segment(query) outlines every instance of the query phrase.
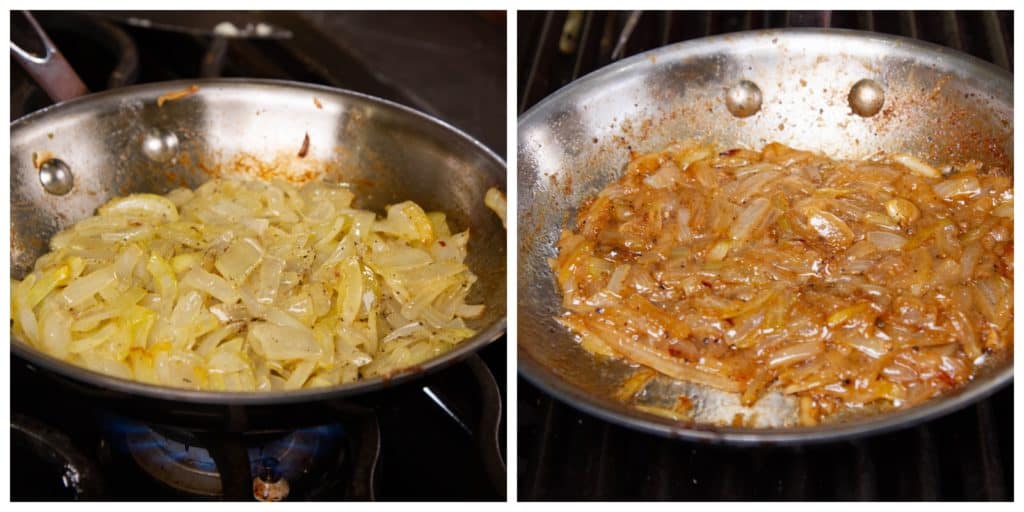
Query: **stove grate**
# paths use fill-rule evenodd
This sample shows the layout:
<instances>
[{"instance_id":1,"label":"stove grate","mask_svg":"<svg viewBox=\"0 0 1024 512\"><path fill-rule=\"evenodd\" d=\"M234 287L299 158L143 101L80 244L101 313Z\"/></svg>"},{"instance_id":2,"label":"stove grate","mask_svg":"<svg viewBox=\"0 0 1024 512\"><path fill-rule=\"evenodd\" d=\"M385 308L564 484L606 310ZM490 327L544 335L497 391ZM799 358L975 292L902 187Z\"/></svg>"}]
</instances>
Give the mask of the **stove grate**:
<instances>
[{"instance_id":1,"label":"stove grate","mask_svg":"<svg viewBox=\"0 0 1024 512\"><path fill-rule=\"evenodd\" d=\"M518 71L519 112L523 111L564 85L619 58L669 44L705 36L750 29L796 27L827 27L874 31L920 39L960 50L1012 71L1012 12L898 12L805 11L797 12L757 11L710 12L700 11L672 12L543 12L520 12L518 19L519 34Z\"/></svg>"}]
</instances>

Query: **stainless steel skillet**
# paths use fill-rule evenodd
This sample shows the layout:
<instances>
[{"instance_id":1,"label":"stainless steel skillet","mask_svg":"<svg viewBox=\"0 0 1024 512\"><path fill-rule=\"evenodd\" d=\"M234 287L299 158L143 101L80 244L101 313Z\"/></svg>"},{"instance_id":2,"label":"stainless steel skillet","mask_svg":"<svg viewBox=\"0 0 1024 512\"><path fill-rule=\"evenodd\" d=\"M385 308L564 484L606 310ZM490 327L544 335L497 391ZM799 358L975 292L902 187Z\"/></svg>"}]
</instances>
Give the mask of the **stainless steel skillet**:
<instances>
[{"instance_id":1,"label":"stainless steel skillet","mask_svg":"<svg viewBox=\"0 0 1024 512\"><path fill-rule=\"evenodd\" d=\"M793 443L823 441L869 434L906 426L958 409L1012 381L1012 360L999 361L957 392L911 409L878 414L869 413L814 427L795 427L795 405L780 398L758 402L758 428L716 426L731 419L739 407L735 396L659 377L643 394L645 401L666 403L685 393L695 404L693 421L681 422L643 412L614 398L615 392L635 369L626 363L594 357L580 348L553 319L561 303L546 258L553 257L559 232L573 216L577 205L620 174L631 154L657 150L676 140L703 139L725 146L759 147L771 140L844 158L864 158L878 151L910 151L939 162L972 159L1013 168L1012 76L999 68L945 48L898 37L842 30L793 29L748 32L706 38L660 48L608 66L558 91L521 116L518 125L518 207L519 222L518 325L519 369L528 380L568 403L613 422L654 433L703 441L745 443ZM871 113L869 91L885 94L881 108Z\"/></svg>"},{"instance_id":2,"label":"stainless steel skillet","mask_svg":"<svg viewBox=\"0 0 1024 512\"><path fill-rule=\"evenodd\" d=\"M94 94L58 104L15 121L11 126L11 276L19 279L46 250L50 236L87 215L114 196L137 192L164 192L182 185L195 186L215 175L246 174L268 177L282 173L309 178L322 176L354 183L362 207L380 210L387 204L412 199L428 209L444 211L455 228L472 230L467 263L479 278L470 299L486 305L486 313L472 324L479 334L436 358L387 378L375 378L333 388L267 393L231 393L183 390L149 385L106 376L57 360L14 340L10 350L19 360L66 383L67 388L113 405L118 402L143 417L160 416L160 421L194 423L241 430L297 422L298 416L317 409L312 404L345 400L401 383L449 365L501 336L505 330L505 232L498 218L482 203L485 192L492 186L505 189L505 163L494 153L448 124L400 105L352 92L313 85L268 80L220 79L150 84ZM198 92L158 106L159 96L195 85ZM73 177L66 193L50 181L40 181L66 175Z\"/></svg>"}]
</instances>

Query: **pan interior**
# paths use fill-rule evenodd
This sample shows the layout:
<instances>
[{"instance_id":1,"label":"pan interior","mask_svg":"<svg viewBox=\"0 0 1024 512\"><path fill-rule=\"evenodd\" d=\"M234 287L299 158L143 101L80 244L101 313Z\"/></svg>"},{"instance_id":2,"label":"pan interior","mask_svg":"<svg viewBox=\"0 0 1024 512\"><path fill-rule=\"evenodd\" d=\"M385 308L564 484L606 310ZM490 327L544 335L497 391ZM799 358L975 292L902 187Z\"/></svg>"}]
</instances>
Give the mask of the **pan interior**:
<instances>
[{"instance_id":1,"label":"pan interior","mask_svg":"<svg viewBox=\"0 0 1024 512\"><path fill-rule=\"evenodd\" d=\"M480 334L421 366L428 368L440 365L498 337L503 329L506 306L505 231L499 219L484 205L483 198L490 186L505 190L505 163L478 143L444 123L395 104L346 91L284 82L244 80L206 80L152 84L92 95L27 116L11 124L11 278L22 278L47 249L49 240L58 231L86 217L113 197L139 192L164 193L181 186L195 187L214 176L238 176L254 179L278 178L296 182L320 178L351 183L360 207L382 212L386 205L411 199L429 210L444 211L453 229L471 230L467 264L479 278L468 300L487 305L484 315L469 324ZM38 161L54 158L63 161L74 176L74 189L62 196L48 194L40 184ZM51 359L48 364L64 373L109 384L116 380L61 363L27 348L27 357ZM158 96L197 84L199 92L158 106ZM362 382L340 387L351 391L382 384ZM197 393L195 397L215 400L216 393ZM138 385L131 390L144 391L148 386Z\"/></svg>"},{"instance_id":2,"label":"pan interior","mask_svg":"<svg viewBox=\"0 0 1024 512\"><path fill-rule=\"evenodd\" d=\"M581 349L553 318L560 312L560 298L547 259L555 256L559 232L575 217L576 206L622 174L630 155L660 150L672 142L691 139L717 143L720 148L741 147L758 148L771 141L820 152L835 158L866 158L878 152L912 152L938 163L976 159L986 164L1012 168L1012 76L998 68L947 49L900 38L848 31L784 30L741 33L686 42L638 55L596 72L559 91L520 117L518 132L519 247L518 328L520 366L526 377L560 396L606 417L658 433L714 439L768 439L772 429L711 427L732 420L739 404L736 396L661 377L645 390L643 402L671 404L683 393L695 404L694 424L644 414L613 397L635 368L623 362L596 357ZM847 100L851 87L865 77L881 84L886 98L880 113L868 118L853 114ZM795 405L781 396L767 397L756 405L756 426L788 429L795 424ZM762 93L761 110L748 118L733 117L725 104L726 91L744 79L755 83ZM979 393L1009 379L1012 361L1002 361L960 392ZM880 421L855 417L858 433L879 426ZM824 432L837 429L836 424L797 431ZM939 398L918 408L941 407L946 398Z\"/></svg>"}]
</instances>

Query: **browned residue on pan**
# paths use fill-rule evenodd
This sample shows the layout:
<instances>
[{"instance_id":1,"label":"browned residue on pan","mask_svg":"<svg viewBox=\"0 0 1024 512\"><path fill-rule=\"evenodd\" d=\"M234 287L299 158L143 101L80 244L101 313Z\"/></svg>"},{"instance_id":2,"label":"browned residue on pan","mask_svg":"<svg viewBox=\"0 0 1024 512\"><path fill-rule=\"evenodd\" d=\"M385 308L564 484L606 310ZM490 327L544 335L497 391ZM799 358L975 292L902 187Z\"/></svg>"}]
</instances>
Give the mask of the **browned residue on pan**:
<instances>
[{"instance_id":1,"label":"browned residue on pan","mask_svg":"<svg viewBox=\"0 0 1024 512\"><path fill-rule=\"evenodd\" d=\"M313 102L316 108L318 109L322 109L323 107L322 103L321 102L317 97L313 97Z\"/></svg>"},{"instance_id":2,"label":"browned residue on pan","mask_svg":"<svg viewBox=\"0 0 1024 512\"><path fill-rule=\"evenodd\" d=\"M168 167L159 167L153 170L162 174L167 183L179 187L189 187L189 182L187 176L177 171L176 169ZM188 168L189 164L182 163L183 167ZM181 160L191 160L186 157Z\"/></svg>"},{"instance_id":3,"label":"browned residue on pan","mask_svg":"<svg viewBox=\"0 0 1024 512\"><path fill-rule=\"evenodd\" d=\"M309 150L310 142L310 138L308 133L306 133L303 140L301 147L297 155L299 158L303 158L307 156Z\"/></svg>"},{"instance_id":4,"label":"browned residue on pan","mask_svg":"<svg viewBox=\"0 0 1024 512\"><path fill-rule=\"evenodd\" d=\"M928 96L928 100L934 100L941 92L943 87L953 78L952 75L947 74L937 81L937 82Z\"/></svg>"},{"instance_id":5,"label":"browned residue on pan","mask_svg":"<svg viewBox=\"0 0 1024 512\"><path fill-rule=\"evenodd\" d=\"M162 107L166 102L178 100L198 92L199 91L199 87L193 84L187 88L163 94L157 98L157 106Z\"/></svg>"},{"instance_id":6,"label":"browned residue on pan","mask_svg":"<svg viewBox=\"0 0 1024 512\"><path fill-rule=\"evenodd\" d=\"M621 401L630 401L640 393L657 374L648 368L640 368L628 377L621 385L614 396Z\"/></svg>"},{"instance_id":7,"label":"browned residue on pan","mask_svg":"<svg viewBox=\"0 0 1024 512\"><path fill-rule=\"evenodd\" d=\"M49 151L41 151L37 152L32 152L32 161L33 165L36 169L40 169L43 164L48 161L54 158L54 154Z\"/></svg>"},{"instance_id":8,"label":"browned residue on pan","mask_svg":"<svg viewBox=\"0 0 1024 512\"><path fill-rule=\"evenodd\" d=\"M262 180L281 180L296 184L301 184L309 182L331 173L336 170L332 163L311 158L303 158L293 154L281 154L271 160L265 160L248 153L241 153L235 156L225 160L211 158L207 161L197 162L195 166L208 176L226 178L231 177L250 178Z\"/></svg>"},{"instance_id":9,"label":"browned residue on pan","mask_svg":"<svg viewBox=\"0 0 1024 512\"><path fill-rule=\"evenodd\" d=\"M970 104L978 100L974 92L961 93L947 87L952 79L952 75L944 75L932 84L914 84L916 95L910 87L902 94L887 98L885 107L872 121L877 132L891 131L906 127L907 145L925 146L925 150L917 152L933 161L961 162L971 159L982 160L986 165L1008 169L1012 168L1012 159L1004 150L1004 138L1000 136L998 122L1006 123L1010 121L988 117L971 108Z\"/></svg>"},{"instance_id":10,"label":"browned residue on pan","mask_svg":"<svg viewBox=\"0 0 1024 512\"><path fill-rule=\"evenodd\" d=\"M683 415L685 415L693 409L695 404L691 398L685 395L680 395L677 399L674 409L677 412Z\"/></svg>"}]
</instances>

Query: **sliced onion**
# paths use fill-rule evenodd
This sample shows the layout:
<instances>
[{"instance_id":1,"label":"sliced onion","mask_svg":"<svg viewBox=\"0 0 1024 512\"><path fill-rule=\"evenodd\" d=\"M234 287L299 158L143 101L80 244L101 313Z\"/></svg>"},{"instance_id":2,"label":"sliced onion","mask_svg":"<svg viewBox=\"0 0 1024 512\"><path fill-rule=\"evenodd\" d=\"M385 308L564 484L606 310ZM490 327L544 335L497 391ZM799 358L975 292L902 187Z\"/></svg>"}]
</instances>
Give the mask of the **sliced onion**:
<instances>
[{"instance_id":1,"label":"sliced onion","mask_svg":"<svg viewBox=\"0 0 1024 512\"><path fill-rule=\"evenodd\" d=\"M608 290L615 294L622 295L623 286L625 279L629 272L630 268L630 264L623 264L616 267L609 280L607 287Z\"/></svg>"},{"instance_id":2,"label":"sliced onion","mask_svg":"<svg viewBox=\"0 0 1024 512\"><path fill-rule=\"evenodd\" d=\"M265 322L254 322L250 324L249 335L267 359L276 360L315 359L321 355L322 350L310 331L296 327L283 326Z\"/></svg>"},{"instance_id":3,"label":"sliced onion","mask_svg":"<svg viewBox=\"0 0 1024 512\"><path fill-rule=\"evenodd\" d=\"M440 354L474 333L464 321L484 314L485 307L465 302L476 277L464 263L468 252L469 231L453 234L442 212L425 212L412 201L390 206L383 220L371 211L351 209L354 194L343 186L314 182L298 188L286 183L213 180L193 191L179 189L164 197L141 194L115 200L54 238L53 251L38 260L35 269L23 282L12 281L12 334L19 340L76 364L149 383L200 389L251 391L332 385L390 372ZM419 322L421 328L386 345L379 342L394 322ZM335 350L338 335L360 340L346 353Z\"/></svg>"},{"instance_id":4,"label":"sliced onion","mask_svg":"<svg viewBox=\"0 0 1024 512\"><path fill-rule=\"evenodd\" d=\"M223 278L217 275L207 272L200 268L193 268L181 279L181 285L193 288L214 297L218 300L225 303L233 303L239 300L239 294L231 284Z\"/></svg>"},{"instance_id":5,"label":"sliced onion","mask_svg":"<svg viewBox=\"0 0 1024 512\"><path fill-rule=\"evenodd\" d=\"M891 218L899 224L904 227L909 225L915 221L920 217L920 211L915 204L903 198L896 198L885 202L886 211Z\"/></svg>"},{"instance_id":6,"label":"sliced onion","mask_svg":"<svg viewBox=\"0 0 1024 512\"><path fill-rule=\"evenodd\" d=\"M892 160L904 166L904 167L918 175L930 178L938 178L942 176L941 172L925 162L911 155L905 154L897 154L892 157Z\"/></svg>"},{"instance_id":7,"label":"sliced onion","mask_svg":"<svg viewBox=\"0 0 1024 512\"><path fill-rule=\"evenodd\" d=\"M59 357L64 358L68 356L72 344L71 327L73 317L66 311L58 307L48 307L44 306L41 312L39 325L40 333L40 344L47 351Z\"/></svg>"},{"instance_id":8,"label":"sliced onion","mask_svg":"<svg viewBox=\"0 0 1024 512\"><path fill-rule=\"evenodd\" d=\"M875 231L866 233L866 239L872 244L880 250L887 251L897 251L901 250L908 240L902 236L891 232Z\"/></svg>"},{"instance_id":9,"label":"sliced onion","mask_svg":"<svg viewBox=\"0 0 1024 512\"><path fill-rule=\"evenodd\" d=\"M981 255L982 247L978 245L972 245L964 249L961 260L961 279L966 281L972 277L974 273L975 267Z\"/></svg>"},{"instance_id":10,"label":"sliced onion","mask_svg":"<svg viewBox=\"0 0 1024 512\"><path fill-rule=\"evenodd\" d=\"M937 167L907 154L884 161L841 161L771 143L762 150L710 150L690 161L693 144L682 144L636 159L621 178L601 191L592 203L581 205L576 231L564 231L553 266L567 312L558 319L579 335L582 347L604 356L622 357L673 377L725 389L727 381L741 385L743 404L752 405L771 388L799 398L803 423L882 400L895 407L918 403L970 380L985 348L989 359L1004 358L1011 352L1013 232L1007 219L1012 219L1012 179L999 172L980 173L978 164L957 165L962 171L945 180ZM661 164L686 160L682 173L672 176Z\"/></svg>"},{"instance_id":11,"label":"sliced onion","mask_svg":"<svg viewBox=\"0 0 1024 512\"><path fill-rule=\"evenodd\" d=\"M113 285L117 279L116 268L114 265L110 265L74 281L62 290L61 294L66 303L70 307L75 307L87 300L91 298L105 288Z\"/></svg>"},{"instance_id":12,"label":"sliced onion","mask_svg":"<svg viewBox=\"0 0 1024 512\"><path fill-rule=\"evenodd\" d=\"M1013 206L1014 202L1012 199L1008 201L1001 204L992 210L992 215L1003 218L1013 219Z\"/></svg>"},{"instance_id":13,"label":"sliced onion","mask_svg":"<svg viewBox=\"0 0 1024 512\"><path fill-rule=\"evenodd\" d=\"M654 189L662 189L672 187L676 182L677 177L681 174L679 170L673 162L670 161L665 163L655 172L647 176L643 180L644 184Z\"/></svg>"},{"instance_id":14,"label":"sliced onion","mask_svg":"<svg viewBox=\"0 0 1024 512\"><path fill-rule=\"evenodd\" d=\"M878 359L890 351L890 344L883 340L877 338L864 336L853 336L843 340L845 344L865 354L873 359Z\"/></svg>"},{"instance_id":15,"label":"sliced onion","mask_svg":"<svg viewBox=\"0 0 1024 512\"><path fill-rule=\"evenodd\" d=\"M115 199L98 209L98 214L103 215L133 215L154 216L166 221L176 221L179 217L176 204L167 198L152 194L134 194L129 196Z\"/></svg>"},{"instance_id":16,"label":"sliced onion","mask_svg":"<svg viewBox=\"0 0 1024 512\"><path fill-rule=\"evenodd\" d=\"M258 241L248 237L243 237L232 242L227 249L215 262L215 266L221 276L238 283L242 283L259 264L263 257L264 251Z\"/></svg>"},{"instance_id":17,"label":"sliced onion","mask_svg":"<svg viewBox=\"0 0 1024 512\"><path fill-rule=\"evenodd\" d=\"M933 185L933 189L938 196L946 200L951 200L956 199L973 197L981 193L981 189L980 184L977 178L972 176L949 179Z\"/></svg>"},{"instance_id":18,"label":"sliced onion","mask_svg":"<svg viewBox=\"0 0 1024 512\"><path fill-rule=\"evenodd\" d=\"M730 237L739 244L744 241L756 231L767 217L771 210L771 205L768 199L762 197L754 200L743 210L730 230Z\"/></svg>"},{"instance_id":19,"label":"sliced onion","mask_svg":"<svg viewBox=\"0 0 1024 512\"><path fill-rule=\"evenodd\" d=\"M832 213L813 208L808 208L804 213L807 217L808 224L831 246L837 248L843 248L847 247L852 243L854 236L852 231L847 224Z\"/></svg>"},{"instance_id":20,"label":"sliced onion","mask_svg":"<svg viewBox=\"0 0 1024 512\"><path fill-rule=\"evenodd\" d=\"M769 366L774 368L791 364L808 359L820 354L824 351L824 343L820 341L812 341L808 342L796 343L773 352L768 362Z\"/></svg>"},{"instance_id":21,"label":"sliced onion","mask_svg":"<svg viewBox=\"0 0 1024 512\"><path fill-rule=\"evenodd\" d=\"M732 246L732 242L728 240L723 240L718 242L708 251L707 258L708 260L713 262L722 261L727 255Z\"/></svg>"}]
</instances>

